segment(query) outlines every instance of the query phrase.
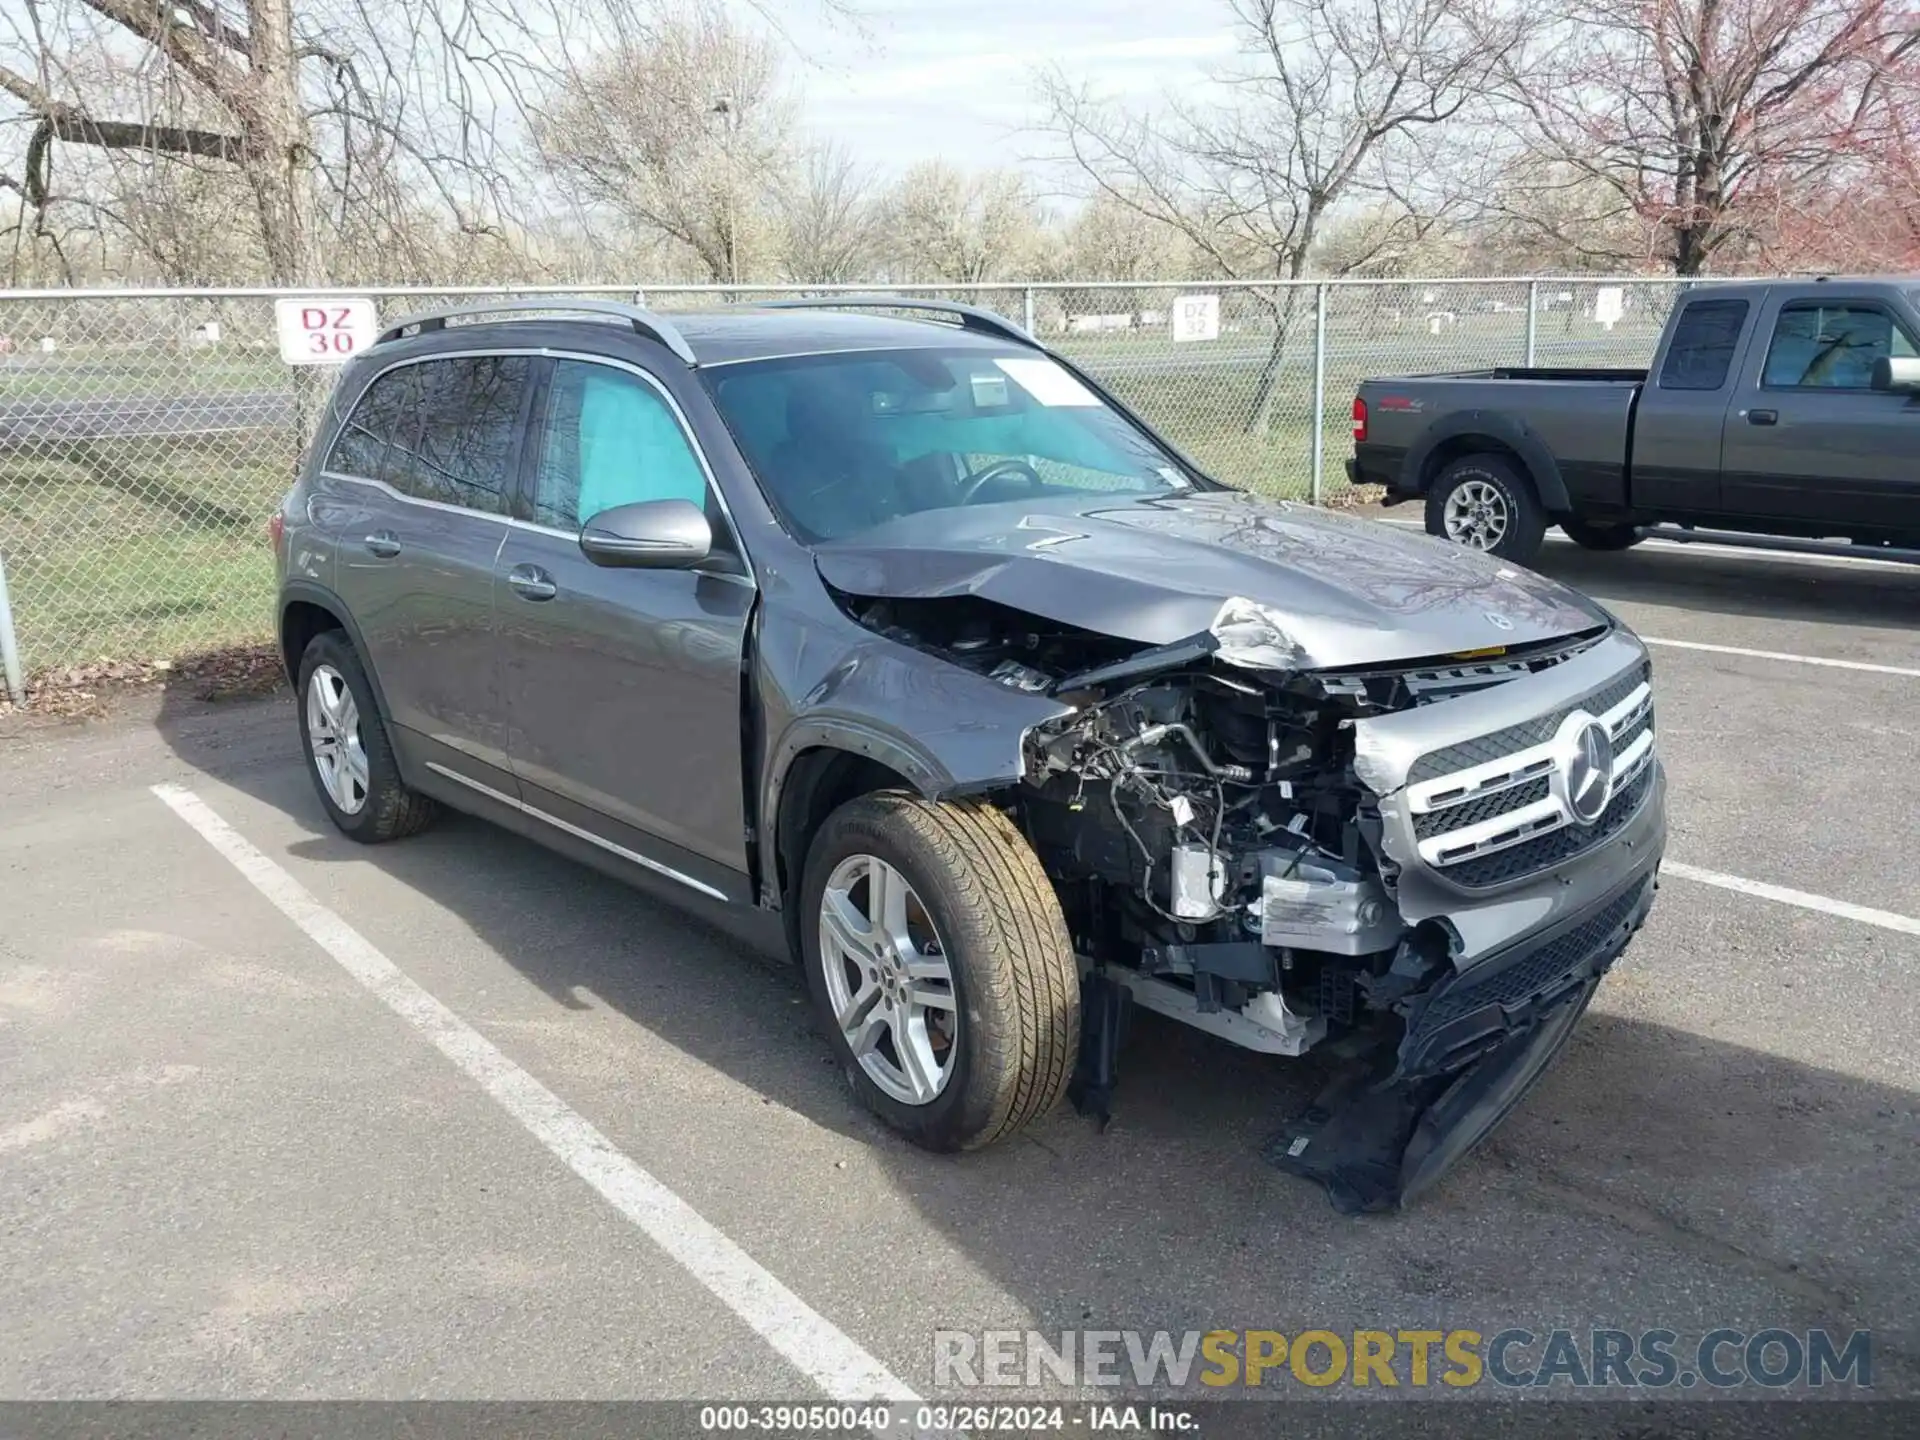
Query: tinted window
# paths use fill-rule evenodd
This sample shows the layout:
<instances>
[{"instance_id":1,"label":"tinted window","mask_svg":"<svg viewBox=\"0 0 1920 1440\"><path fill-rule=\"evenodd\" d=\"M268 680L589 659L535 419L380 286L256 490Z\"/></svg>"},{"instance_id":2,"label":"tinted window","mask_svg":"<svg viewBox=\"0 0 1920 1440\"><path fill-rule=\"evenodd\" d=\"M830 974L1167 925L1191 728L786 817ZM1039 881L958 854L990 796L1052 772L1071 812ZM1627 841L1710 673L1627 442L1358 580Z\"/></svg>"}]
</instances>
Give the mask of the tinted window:
<instances>
[{"instance_id":1,"label":"tinted window","mask_svg":"<svg viewBox=\"0 0 1920 1440\"><path fill-rule=\"evenodd\" d=\"M1912 341L1887 312L1868 305L1796 305L1783 310L1776 325L1764 372L1764 384L1771 387L1869 389L1874 361L1890 356L1911 357L1917 353Z\"/></svg>"},{"instance_id":2,"label":"tinted window","mask_svg":"<svg viewBox=\"0 0 1920 1440\"><path fill-rule=\"evenodd\" d=\"M1164 496L1190 484L1174 457L1054 361L1027 351L1003 354L973 349L851 352L729 365L710 379L716 403L773 504L803 540L840 539L909 513L1092 491L1119 497Z\"/></svg>"},{"instance_id":3,"label":"tinted window","mask_svg":"<svg viewBox=\"0 0 1920 1440\"><path fill-rule=\"evenodd\" d=\"M372 479L386 479L387 452L397 443L409 452L414 444L420 410L417 367L407 366L383 374L366 390L339 434L327 461L327 468L343 474Z\"/></svg>"},{"instance_id":4,"label":"tinted window","mask_svg":"<svg viewBox=\"0 0 1920 1440\"><path fill-rule=\"evenodd\" d=\"M386 482L404 495L491 513L506 513L513 447L531 362L524 356L481 356L427 361L401 367L375 380L345 426L329 459L329 469Z\"/></svg>"},{"instance_id":5,"label":"tinted window","mask_svg":"<svg viewBox=\"0 0 1920 1440\"><path fill-rule=\"evenodd\" d=\"M1727 299L1694 301L1686 306L1676 324L1673 338L1661 371L1659 383L1662 389L1713 391L1725 384L1748 310L1748 301Z\"/></svg>"},{"instance_id":6,"label":"tinted window","mask_svg":"<svg viewBox=\"0 0 1920 1440\"><path fill-rule=\"evenodd\" d=\"M560 360L555 367L535 483L534 519L543 524L571 530L606 508L640 501L679 498L706 505L707 490L704 472L671 407L653 386L626 371L593 363Z\"/></svg>"},{"instance_id":7,"label":"tinted window","mask_svg":"<svg viewBox=\"0 0 1920 1440\"><path fill-rule=\"evenodd\" d=\"M412 368L420 372L421 420L418 440L403 480L397 475L389 479L398 489L416 497L496 513L506 512L515 439L531 361L525 356L482 356L424 362Z\"/></svg>"}]
</instances>

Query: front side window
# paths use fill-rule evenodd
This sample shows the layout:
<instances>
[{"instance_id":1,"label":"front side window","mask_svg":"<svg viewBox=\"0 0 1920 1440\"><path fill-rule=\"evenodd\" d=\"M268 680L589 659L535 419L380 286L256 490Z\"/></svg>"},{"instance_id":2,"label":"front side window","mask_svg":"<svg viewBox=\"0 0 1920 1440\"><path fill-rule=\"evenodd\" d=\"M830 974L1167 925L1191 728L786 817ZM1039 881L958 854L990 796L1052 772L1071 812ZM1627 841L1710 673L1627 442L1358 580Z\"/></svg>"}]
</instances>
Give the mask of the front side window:
<instances>
[{"instance_id":1,"label":"front side window","mask_svg":"<svg viewBox=\"0 0 1920 1440\"><path fill-rule=\"evenodd\" d=\"M529 371L529 359L521 356L474 356L425 361L402 366L379 377L365 393L334 445L327 468L346 474L381 481L406 496L493 514L506 513L512 461Z\"/></svg>"},{"instance_id":2,"label":"front side window","mask_svg":"<svg viewBox=\"0 0 1920 1440\"><path fill-rule=\"evenodd\" d=\"M1118 498L1160 496L1187 489L1191 483L1176 458L1057 363L1027 350L1005 354L972 347L960 350L861 351L747 362L712 371L708 379L716 404L778 513L804 541L842 539L906 514L1046 496L1097 493Z\"/></svg>"},{"instance_id":3,"label":"front side window","mask_svg":"<svg viewBox=\"0 0 1920 1440\"><path fill-rule=\"evenodd\" d=\"M1748 301L1733 299L1696 300L1685 307L1677 323L1659 378L1660 388L1670 390L1716 391L1725 385L1748 311Z\"/></svg>"},{"instance_id":4,"label":"front side window","mask_svg":"<svg viewBox=\"0 0 1920 1440\"><path fill-rule=\"evenodd\" d=\"M1763 376L1765 386L1782 388L1869 389L1874 362L1885 357L1912 357L1917 354L1913 340L1889 313L1874 306L1805 304L1786 307L1777 321Z\"/></svg>"},{"instance_id":5,"label":"front side window","mask_svg":"<svg viewBox=\"0 0 1920 1440\"><path fill-rule=\"evenodd\" d=\"M707 505L707 485L701 464L669 404L654 387L629 372L600 364L563 360L555 364L535 482L533 518L542 524L570 530L578 528L600 511L629 503L676 498Z\"/></svg>"}]
</instances>

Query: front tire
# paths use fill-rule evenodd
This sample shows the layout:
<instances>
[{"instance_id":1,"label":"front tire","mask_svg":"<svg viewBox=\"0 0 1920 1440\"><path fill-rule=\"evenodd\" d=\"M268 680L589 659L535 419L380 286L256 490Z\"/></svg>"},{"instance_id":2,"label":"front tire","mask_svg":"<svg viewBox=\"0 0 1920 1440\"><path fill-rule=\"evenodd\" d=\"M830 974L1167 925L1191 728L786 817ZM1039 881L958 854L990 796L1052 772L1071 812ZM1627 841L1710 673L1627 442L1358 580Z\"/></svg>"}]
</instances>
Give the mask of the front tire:
<instances>
[{"instance_id":1,"label":"front tire","mask_svg":"<svg viewBox=\"0 0 1920 1440\"><path fill-rule=\"evenodd\" d=\"M345 835L363 843L378 843L411 835L426 827L438 813L436 802L404 785L366 670L343 631L323 631L308 644L299 666L297 712L308 772L333 824Z\"/></svg>"},{"instance_id":2,"label":"front tire","mask_svg":"<svg viewBox=\"0 0 1920 1440\"><path fill-rule=\"evenodd\" d=\"M1569 518L1559 521L1561 530L1580 547L1597 552L1613 552L1624 551L1640 543L1646 537L1638 527L1628 524L1597 524Z\"/></svg>"},{"instance_id":3,"label":"front tire","mask_svg":"<svg viewBox=\"0 0 1920 1440\"><path fill-rule=\"evenodd\" d=\"M1537 556L1544 538L1547 518L1530 482L1509 462L1498 455L1476 454L1450 462L1436 477L1428 493L1425 518L1428 534L1527 565Z\"/></svg>"},{"instance_id":4,"label":"front tire","mask_svg":"<svg viewBox=\"0 0 1920 1440\"><path fill-rule=\"evenodd\" d=\"M1053 1107L1063 1095L1079 1047L1080 991L1077 963L1052 887L1026 839L1003 813L985 802L933 803L903 792L880 792L852 800L828 817L809 849L800 895L803 966L821 1026L862 1102L890 1126L926 1149L945 1152L976 1149L1007 1137Z\"/></svg>"}]
</instances>

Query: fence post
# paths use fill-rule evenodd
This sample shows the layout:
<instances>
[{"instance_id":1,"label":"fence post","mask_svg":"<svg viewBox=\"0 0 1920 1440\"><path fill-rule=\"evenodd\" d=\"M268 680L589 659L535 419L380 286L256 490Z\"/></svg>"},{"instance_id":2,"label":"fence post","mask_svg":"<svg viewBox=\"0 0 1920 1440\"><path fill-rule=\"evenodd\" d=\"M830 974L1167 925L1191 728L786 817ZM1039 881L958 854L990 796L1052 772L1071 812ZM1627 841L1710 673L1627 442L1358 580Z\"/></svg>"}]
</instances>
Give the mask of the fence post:
<instances>
[{"instance_id":1,"label":"fence post","mask_svg":"<svg viewBox=\"0 0 1920 1440\"><path fill-rule=\"evenodd\" d=\"M1527 314L1525 348L1525 368L1533 368L1536 364L1537 326L1539 281L1533 280L1528 282Z\"/></svg>"},{"instance_id":2,"label":"fence post","mask_svg":"<svg viewBox=\"0 0 1920 1440\"><path fill-rule=\"evenodd\" d=\"M3 557L0 557L0 668L3 668L7 692L14 706L25 708L24 684L9 596Z\"/></svg>"},{"instance_id":3,"label":"fence post","mask_svg":"<svg viewBox=\"0 0 1920 1440\"><path fill-rule=\"evenodd\" d=\"M1313 504L1320 505L1323 493L1325 380L1326 376L1326 321L1328 286L1323 283L1315 288L1315 310L1311 499Z\"/></svg>"},{"instance_id":4,"label":"fence post","mask_svg":"<svg viewBox=\"0 0 1920 1440\"><path fill-rule=\"evenodd\" d=\"M1028 286L1023 289L1023 327L1029 335L1033 335L1035 328L1035 299L1032 287Z\"/></svg>"}]
</instances>

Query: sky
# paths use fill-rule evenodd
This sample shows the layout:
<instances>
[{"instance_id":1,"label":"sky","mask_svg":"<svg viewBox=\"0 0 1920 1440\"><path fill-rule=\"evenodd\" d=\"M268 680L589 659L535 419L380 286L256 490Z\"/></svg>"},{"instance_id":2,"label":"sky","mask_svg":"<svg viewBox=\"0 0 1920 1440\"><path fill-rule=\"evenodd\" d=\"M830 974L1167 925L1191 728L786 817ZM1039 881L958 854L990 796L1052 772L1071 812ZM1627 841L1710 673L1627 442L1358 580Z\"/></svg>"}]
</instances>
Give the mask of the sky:
<instances>
[{"instance_id":1,"label":"sky","mask_svg":"<svg viewBox=\"0 0 1920 1440\"><path fill-rule=\"evenodd\" d=\"M852 21L836 19L803 0L771 0L765 13L777 14L796 55L789 72L804 93L806 121L815 134L841 142L860 159L892 172L924 159L943 158L968 168L1020 163L1040 146L1018 132L1037 115L1031 80L1034 70L1056 64L1107 93L1145 100L1202 79L1209 68L1230 58L1234 44L1225 0L848 0L857 13Z\"/></svg>"}]
</instances>

